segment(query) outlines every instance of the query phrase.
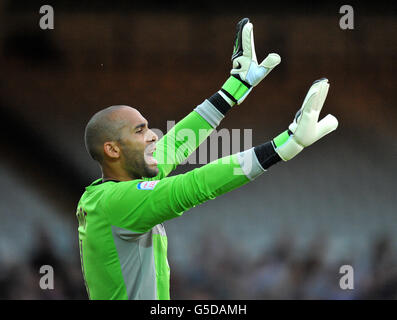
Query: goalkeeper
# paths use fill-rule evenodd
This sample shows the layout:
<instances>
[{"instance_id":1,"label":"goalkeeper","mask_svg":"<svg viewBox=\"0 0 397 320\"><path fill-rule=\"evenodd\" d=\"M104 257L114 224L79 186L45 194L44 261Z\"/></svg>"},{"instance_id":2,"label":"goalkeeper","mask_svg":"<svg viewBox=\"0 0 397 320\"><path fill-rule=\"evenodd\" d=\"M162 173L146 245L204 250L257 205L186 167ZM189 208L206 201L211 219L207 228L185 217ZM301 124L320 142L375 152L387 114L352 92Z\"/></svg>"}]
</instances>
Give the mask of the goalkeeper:
<instances>
[{"instance_id":1,"label":"goalkeeper","mask_svg":"<svg viewBox=\"0 0 397 320\"><path fill-rule=\"evenodd\" d=\"M250 182L280 160L289 161L305 148L335 129L338 124L336 118L330 115L318 122L319 114L327 95L329 85L327 79L316 80L309 90L300 109L288 129L271 140L248 150L222 158L184 174L166 177L207 138L233 106L242 102L256 85L268 75L274 67L280 63L280 57L272 52L259 65L256 58L253 37L253 25L245 18L238 23L232 58L233 64L230 76L219 91L203 102L177 124L161 140L149 129L147 120L135 109L127 106L113 106L100 111L91 118L86 126L85 141L88 152L101 166L103 176L87 187L78 204L77 213L81 264L89 299L169 299L170 270L167 259L167 236L162 222L181 216L186 210ZM186 139L184 133L188 129L195 133L195 139ZM202 135L203 128L207 133L206 137Z\"/></svg>"}]
</instances>

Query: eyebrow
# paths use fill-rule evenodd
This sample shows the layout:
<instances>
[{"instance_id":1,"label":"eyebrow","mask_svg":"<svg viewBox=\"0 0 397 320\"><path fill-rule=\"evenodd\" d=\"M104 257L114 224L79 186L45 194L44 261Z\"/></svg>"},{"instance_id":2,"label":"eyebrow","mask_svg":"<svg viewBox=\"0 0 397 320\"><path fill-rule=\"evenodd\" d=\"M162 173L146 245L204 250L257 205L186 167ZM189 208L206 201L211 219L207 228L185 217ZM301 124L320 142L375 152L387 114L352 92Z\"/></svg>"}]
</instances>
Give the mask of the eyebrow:
<instances>
[{"instance_id":1,"label":"eyebrow","mask_svg":"<svg viewBox=\"0 0 397 320\"><path fill-rule=\"evenodd\" d=\"M146 126L148 124L146 123L142 123L138 125L133 129L135 130Z\"/></svg>"}]
</instances>

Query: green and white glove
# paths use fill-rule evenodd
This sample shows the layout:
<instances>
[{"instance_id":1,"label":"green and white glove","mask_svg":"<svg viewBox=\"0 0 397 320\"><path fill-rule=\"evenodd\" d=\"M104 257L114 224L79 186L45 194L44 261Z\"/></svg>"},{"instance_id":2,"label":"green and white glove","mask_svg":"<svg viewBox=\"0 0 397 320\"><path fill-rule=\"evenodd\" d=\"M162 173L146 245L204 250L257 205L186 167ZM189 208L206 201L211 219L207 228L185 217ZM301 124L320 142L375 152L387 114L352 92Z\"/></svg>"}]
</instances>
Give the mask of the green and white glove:
<instances>
[{"instance_id":1,"label":"green and white glove","mask_svg":"<svg viewBox=\"0 0 397 320\"><path fill-rule=\"evenodd\" d=\"M258 66L255 50L253 34L253 25L250 23L248 18L243 18L237 25L233 52L232 56L233 68L230 73L231 75L229 79L223 84L221 91L224 94L235 103L239 104L243 102L252 89L254 87L270 73L272 69L280 63L281 59L279 55L275 53L270 53Z\"/></svg>"},{"instance_id":2,"label":"green and white glove","mask_svg":"<svg viewBox=\"0 0 397 320\"><path fill-rule=\"evenodd\" d=\"M319 116L327 95L329 87L328 79L322 78L314 82L308 92L305 98L301 108L297 113L293 121L288 127L290 128L273 139L273 147L282 160L287 161L293 158L305 148L336 129L338 125L338 121L334 116L329 114L320 121L318 122Z\"/></svg>"}]
</instances>

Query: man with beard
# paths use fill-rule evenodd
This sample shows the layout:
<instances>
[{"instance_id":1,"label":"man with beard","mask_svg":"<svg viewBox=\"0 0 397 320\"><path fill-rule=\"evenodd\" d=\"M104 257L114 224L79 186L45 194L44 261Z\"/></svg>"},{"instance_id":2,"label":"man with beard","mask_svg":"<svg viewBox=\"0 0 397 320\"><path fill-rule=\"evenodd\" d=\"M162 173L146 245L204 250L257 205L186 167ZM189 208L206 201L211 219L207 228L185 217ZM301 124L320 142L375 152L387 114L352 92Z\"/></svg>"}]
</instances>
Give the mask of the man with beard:
<instances>
[{"instance_id":1,"label":"man with beard","mask_svg":"<svg viewBox=\"0 0 397 320\"><path fill-rule=\"evenodd\" d=\"M259 65L256 58L253 37L253 25L245 18L238 23L232 58L233 64L231 75L219 91L207 99L177 124L161 140L149 128L147 120L135 109L128 106L112 106L98 112L88 122L85 132L85 141L88 152L101 166L103 176L87 187L78 204L77 211L80 253L83 272L89 299L170 299L169 290L170 271L167 258L167 238L162 222L182 215L186 210L250 182L280 160L288 161L308 146L335 129L338 123L335 117L328 115L318 123L318 117L328 92L328 79L321 79L313 83L300 109L288 129L270 141L245 151L227 156L184 174L166 177L207 138L233 106L242 102L256 85L267 76L280 61L278 54L269 54ZM194 138L186 138L186 129L193 133Z\"/></svg>"}]
</instances>

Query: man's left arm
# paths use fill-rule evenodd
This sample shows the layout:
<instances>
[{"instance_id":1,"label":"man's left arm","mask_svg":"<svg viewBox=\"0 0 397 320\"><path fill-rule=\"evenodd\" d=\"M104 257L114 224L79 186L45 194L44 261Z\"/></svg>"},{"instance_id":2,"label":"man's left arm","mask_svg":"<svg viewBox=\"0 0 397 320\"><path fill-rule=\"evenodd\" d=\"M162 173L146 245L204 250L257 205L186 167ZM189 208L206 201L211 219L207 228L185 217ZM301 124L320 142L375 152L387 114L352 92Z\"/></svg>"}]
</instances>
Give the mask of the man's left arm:
<instances>
[{"instance_id":1,"label":"man's left arm","mask_svg":"<svg viewBox=\"0 0 397 320\"><path fill-rule=\"evenodd\" d=\"M213 131L220 123L230 109L236 104L241 104L254 87L270 73L273 68L279 64L281 60L278 54L272 53L267 56L260 64L258 64L255 51L253 33L253 27L248 18L243 18L237 25L232 58L233 68L230 73L231 74L220 90L195 108L193 111L175 125L168 133L157 142L154 156L158 162L159 174L155 177L146 180L158 180L167 176L171 172L182 162L188 158Z\"/></svg>"}]
</instances>

